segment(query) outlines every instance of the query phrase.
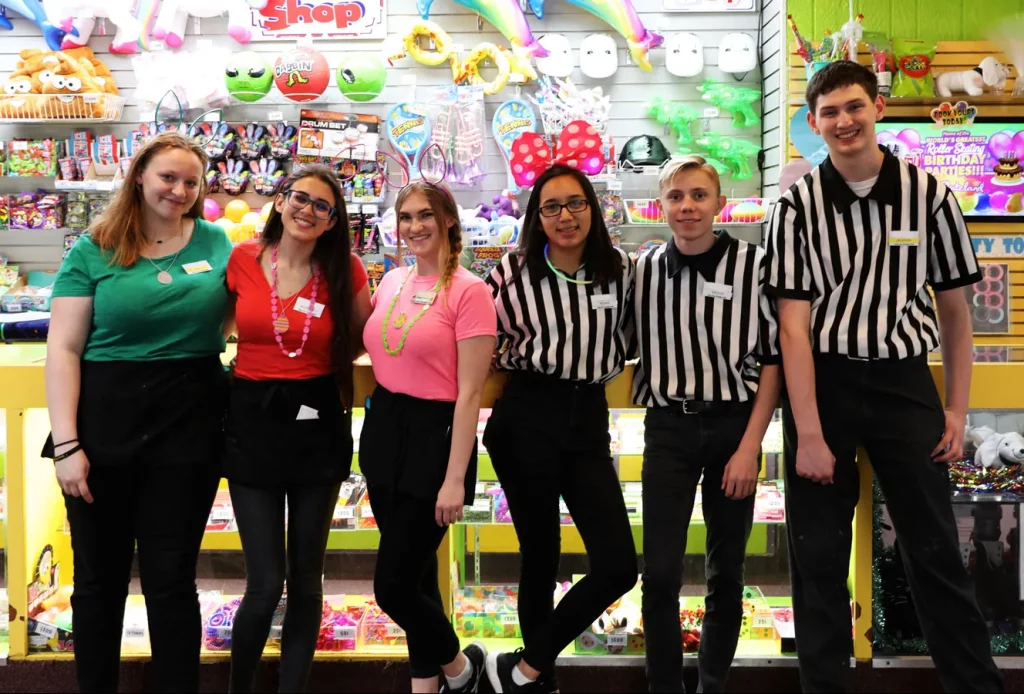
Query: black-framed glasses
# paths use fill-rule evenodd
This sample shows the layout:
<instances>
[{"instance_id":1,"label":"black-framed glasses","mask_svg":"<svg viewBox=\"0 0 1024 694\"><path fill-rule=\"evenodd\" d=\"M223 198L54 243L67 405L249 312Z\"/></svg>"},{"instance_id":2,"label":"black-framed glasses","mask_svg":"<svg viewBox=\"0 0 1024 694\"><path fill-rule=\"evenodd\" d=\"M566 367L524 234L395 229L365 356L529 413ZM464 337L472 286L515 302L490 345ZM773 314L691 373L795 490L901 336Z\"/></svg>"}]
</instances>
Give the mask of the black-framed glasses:
<instances>
[{"instance_id":1,"label":"black-framed glasses","mask_svg":"<svg viewBox=\"0 0 1024 694\"><path fill-rule=\"evenodd\" d=\"M571 213L581 213L589 207L589 203L586 199L581 198L572 200L565 204L551 203L540 206L539 210L539 214L544 217L556 217L560 215L563 208L568 210Z\"/></svg>"},{"instance_id":2,"label":"black-framed glasses","mask_svg":"<svg viewBox=\"0 0 1024 694\"><path fill-rule=\"evenodd\" d=\"M304 192L296 190L286 190L284 193L289 204L297 210L301 210L311 204L314 216L322 220L330 219L337 212L336 208L332 206L325 201L320 199L314 199Z\"/></svg>"}]
</instances>

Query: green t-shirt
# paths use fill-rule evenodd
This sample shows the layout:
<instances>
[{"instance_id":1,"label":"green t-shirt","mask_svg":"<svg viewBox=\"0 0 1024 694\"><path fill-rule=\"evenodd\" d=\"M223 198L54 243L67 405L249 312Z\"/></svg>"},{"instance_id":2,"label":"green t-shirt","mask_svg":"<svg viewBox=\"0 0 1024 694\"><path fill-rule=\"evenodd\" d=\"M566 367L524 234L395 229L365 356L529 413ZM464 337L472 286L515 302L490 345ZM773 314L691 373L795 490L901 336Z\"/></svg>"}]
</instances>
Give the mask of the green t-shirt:
<instances>
[{"instance_id":1,"label":"green t-shirt","mask_svg":"<svg viewBox=\"0 0 1024 694\"><path fill-rule=\"evenodd\" d=\"M232 245L222 228L197 219L192 237L171 266L172 255L150 260L141 257L131 268L110 263L114 252L103 250L86 235L79 239L63 262L53 285L52 297L93 297L93 320L82 359L90 361L149 361L200 357L220 354L224 349L223 325L228 299L225 276ZM182 266L206 261L213 270L188 275ZM157 280L158 268L168 270L174 280L165 286Z\"/></svg>"}]
</instances>

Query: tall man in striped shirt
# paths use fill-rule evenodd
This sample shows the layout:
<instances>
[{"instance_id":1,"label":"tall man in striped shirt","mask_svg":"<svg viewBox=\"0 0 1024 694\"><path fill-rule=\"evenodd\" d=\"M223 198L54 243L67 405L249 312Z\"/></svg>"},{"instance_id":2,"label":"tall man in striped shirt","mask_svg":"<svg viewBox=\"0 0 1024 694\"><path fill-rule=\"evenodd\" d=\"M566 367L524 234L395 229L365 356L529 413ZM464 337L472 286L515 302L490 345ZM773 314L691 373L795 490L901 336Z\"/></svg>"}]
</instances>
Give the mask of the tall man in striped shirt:
<instances>
[{"instance_id":1,"label":"tall man in striped shirt","mask_svg":"<svg viewBox=\"0 0 1024 694\"><path fill-rule=\"evenodd\" d=\"M633 382L635 403L648 407L645 420L645 450L642 470L644 555L643 602L648 684L651 692L682 692L683 655L678 607L688 529L698 484L702 482L703 512L707 531L706 608L698 656L701 691L708 693L724 691L741 627L745 552L751 529L762 440L778 401L781 380L776 322L771 301L763 294L765 250L712 229L715 218L724 206L717 171L699 156L670 159L660 175L660 197L674 239L638 260L634 301L640 358Z\"/></svg>"},{"instance_id":2,"label":"tall man in striped shirt","mask_svg":"<svg viewBox=\"0 0 1024 694\"><path fill-rule=\"evenodd\" d=\"M1002 692L1002 679L992 660L988 631L975 601L972 581L961 561L946 464L962 455L973 356L971 322L962 289L982 276L954 194L932 176L899 159L876 143L875 125L886 111L873 72L853 62L826 65L808 84L806 96L811 127L825 139L830 157L782 195L773 211L768 240L768 292L777 296L785 382L784 407L787 514L797 647L804 691L846 691L851 650L851 619L847 584L854 510L858 500L859 474L855 459L858 446L867 451L895 527L919 619L943 686L948 691ZM941 342L947 396L944 410L927 363L927 355Z\"/></svg>"}]
</instances>

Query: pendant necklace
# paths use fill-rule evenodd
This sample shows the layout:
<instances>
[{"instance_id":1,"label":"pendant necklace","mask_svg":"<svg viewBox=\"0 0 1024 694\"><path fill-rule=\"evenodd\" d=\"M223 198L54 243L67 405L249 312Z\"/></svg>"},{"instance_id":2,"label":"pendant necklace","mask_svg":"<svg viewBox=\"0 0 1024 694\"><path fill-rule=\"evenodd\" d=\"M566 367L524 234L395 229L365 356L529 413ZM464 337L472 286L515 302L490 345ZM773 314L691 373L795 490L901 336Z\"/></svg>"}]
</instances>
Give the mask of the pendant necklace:
<instances>
[{"instance_id":1,"label":"pendant necklace","mask_svg":"<svg viewBox=\"0 0 1024 694\"><path fill-rule=\"evenodd\" d=\"M408 335L414 325L429 309L433 303L433 298L423 306L420 312L411 319L407 319L404 311L394 320L394 327L399 329L404 328L399 344L395 349L390 348L387 332L391 317L399 301L405 286L409 279L416 271L415 265L405 277L400 287L393 297L384 318L382 325L382 341L386 353L391 356L398 356L403 350ZM432 297L436 296L442 285L442 281L440 277L428 295Z\"/></svg>"},{"instance_id":2,"label":"pendant necklace","mask_svg":"<svg viewBox=\"0 0 1024 694\"><path fill-rule=\"evenodd\" d=\"M286 350L283 344L283 333L289 328L286 316L278 313L277 278L277 259L278 245L273 245L271 252L271 316L275 339L282 354L290 358L295 358L301 355L307 342L316 305L316 301L320 271L318 266L313 265L313 284L309 308L307 312L303 333L299 347L293 351ZM301 290L292 297L297 297ZM283 330L278 329L283 325Z\"/></svg>"},{"instance_id":3,"label":"pendant necklace","mask_svg":"<svg viewBox=\"0 0 1024 694\"><path fill-rule=\"evenodd\" d=\"M163 285L169 285L173 282L173 278L170 272L174 265L180 252L184 248L184 244L182 244L177 251L166 269L162 269L156 264L152 258L147 258L154 268L158 270L157 279L158 282ZM179 235L179 236L183 236L183 227ZM158 241L157 243L162 243Z\"/></svg>"},{"instance_id":4,"label":"pendant necklace","mask_svg":"<svg viewBox=\"0 0 1024 694\"><path fill-rule=\"evenodd\" d=\"M296 300L301 290L300 290L284 305L278 318L274 322L274 330L278 333L284 333L288 331L290 327L290 323L287 317L287 312L291 306Z\"/></svg>"}]
</instances>

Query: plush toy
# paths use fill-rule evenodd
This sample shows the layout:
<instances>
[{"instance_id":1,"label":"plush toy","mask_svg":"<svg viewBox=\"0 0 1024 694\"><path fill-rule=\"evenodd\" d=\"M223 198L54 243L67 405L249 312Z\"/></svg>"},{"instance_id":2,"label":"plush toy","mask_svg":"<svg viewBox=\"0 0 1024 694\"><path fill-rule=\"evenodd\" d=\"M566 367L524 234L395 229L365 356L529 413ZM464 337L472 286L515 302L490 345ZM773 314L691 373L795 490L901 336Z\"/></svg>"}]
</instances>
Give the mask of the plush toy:
<instances>
[{"instance_id":1,"label":"plush toy","mask_svg":"<svg viewBox=\"0 0 1024 694\"><path fill-rule=\"evenodd\" d=\"M48 47L52 50L57 50L61 48L63 38L67 32L50 21L39 0L0 0L0 6L13 11L27 18L41 28Z\"/></svg>"},{"instance_id":2,"label":"plush toy","mask_svg":"<svg viewBox=\"0 0 1024 694\"><path fill-rule=\"evenodd\" d=\"M57 53L59 63L48 83L44 84L42 93L48 95L57 95L61 104L59 108L53 109L56 113L46 115L58 115L65 118L96 118L102 116L104 108L103 99L97 99L92 103L87 103L82 97L87 94L102 94L103 90L83 64L74 58L63 53Z\"/></svg>"},{"instance_id":3,"label":"plush toy","mask_svg":"<svg viewBox=\"0 0 1024 694\"><path fill-rule=\"evenodd\" d=\"M86 46L93 32L97 19L108 19L116 26L117 31L109 47L110 53L129 54L136 52L143 26L133 14L135 0L46 0L45 9L50 22L68 32L61 45L62 50Z\"/></svg>"},{"instance_id":4,"label":"plush toy","mask_svg":"<svg viewBox=\"0 0 1024 694\"><path fill-rule=\"evenodd\" d=\"M229 20L227 33L239 43L246 44L252 39L250 9L260 10L266 6L268 0L164 0L152 31L153 38L164 41L167 47L176 49L181 47L188 17L205 18L215 17L227 12Z\"/></svg>"},{"instance_id":5,"label":"plush toy","mask_svg":"<svg viewBox=\"0 0 1024 694\"><path fill-rule=\"evenodd\" d=\"M938 95L944 97L949 97L955 92L965 92L971 96L979 96L983 94L986 86L999 90L1004 89L1009 73L1008 67L990 55L982 60L977 68L960 72L948 72L940 74L935 81L935 88Z\"/></svg>"},{"instance_id":6,"label":"plush toy","mask_svg":"<svg viewBox=\"0 0 1024 694\"><path fill-rule=\"evenodd\" d=\"M975 462L985 468L1001 469L1007 465L1019 465L1024 463L1024 436L1017 432L1013 432L1001 434L986 426L974 428L968 426L965 438L976 445Z\"/></svg>"}]
</instances>

